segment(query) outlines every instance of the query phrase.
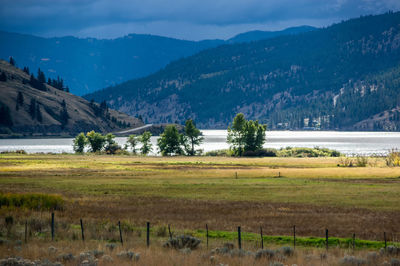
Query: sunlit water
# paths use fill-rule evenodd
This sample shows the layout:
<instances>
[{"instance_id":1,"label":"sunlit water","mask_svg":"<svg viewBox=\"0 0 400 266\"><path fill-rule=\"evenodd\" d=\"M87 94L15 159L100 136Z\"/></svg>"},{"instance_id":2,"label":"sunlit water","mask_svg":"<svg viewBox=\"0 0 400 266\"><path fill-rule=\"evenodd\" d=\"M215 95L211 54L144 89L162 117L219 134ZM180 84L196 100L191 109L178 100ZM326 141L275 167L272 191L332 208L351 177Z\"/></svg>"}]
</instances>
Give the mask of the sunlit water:
<instances>
[{"instance_id":1,"label":"sunlit water","mask_svg":"<svg viewBox=\"0 0 400 266\"><path fill-rule=\"evenodd\" d=\"M274 148L280 148L289 146L294 147L324 147L337 150L348 155L360 154L364 155L377 154L381 155L386 153L393 148L400 148L400 132L347 132L325 131L268 131L265 147ZM0 151L7 151L24 150L29 153L49 153L60 153L65 152L69 153L73 152L72 145L72 138L51 138L49 139L0 139ZM204 142L199 148L204 150L204 152L220 149L225 149L229 147L226 141L227 132L224 130L202 130L204 137ZM126 145L126 137L119 137L115 140L122 146ZM151 140L155 152L157 151L156 144L158 137L152 137Z\"/></svg>"}]
</instances>

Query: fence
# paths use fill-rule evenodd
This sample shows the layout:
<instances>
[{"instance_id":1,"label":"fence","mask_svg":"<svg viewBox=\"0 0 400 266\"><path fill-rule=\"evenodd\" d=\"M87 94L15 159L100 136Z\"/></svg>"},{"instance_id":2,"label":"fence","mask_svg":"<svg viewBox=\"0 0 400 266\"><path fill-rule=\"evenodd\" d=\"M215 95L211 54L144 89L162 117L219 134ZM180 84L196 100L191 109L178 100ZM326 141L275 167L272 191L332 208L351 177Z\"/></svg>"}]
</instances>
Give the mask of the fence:
<instances>
[{"instance_id":1,"label":"fence","mask_svg":"<svg viewBox=\"0 0 400 266\"><path fill-rule=\"evenodd\" d=\"M263 229L260 225L259 235L258 233L245 233L247 240L255 241L259 244L258 248L264 249L264 242L266 241L270 243L275 241L279 244L291 244L295 250L297 245L306 246L324 247L327 251L332 247L345 247L355 249L358 247L373 248L380 248L382 247L386 249L389 245L396 245L398 240L392 233L392 238L390 242L387 236L387 232L382 232L382 237L381 241L363 240L356 238L356 234L354 232L350 238L337 238L329 235L329 230L325 228L325 238L305 237L296 237L296 227L294 224L291 230L290 235L286 236L267 236L263 234ZM209 224L205 224L205 230L197 230L198 234L196 235L199 237L205 238L206 247L209 248L210 238L219 238L217 231L209 231ZM224 237L230 240L237 240L237 248L242 250L243 235L242 226L237 226L237 234L232 232L226 232L229 237ZM55 241L57 232L55 227L56 223L55 213L52 211L51 216L50 230L51 234L51 240ZM146 246L150 247L151 227L150 222L147 222L145 227L146 233ZM83 241L87 240L87 236L85 233L84 219L80 219L80 230L81 240ZM117 222L119 237L119 241L123 246L126 239L123 239L123 229L121 225L121 221ZM28 241L28 220L26 220L24 224L24 240L26 244ZM168 224L168 234L170 239L173 238L170 224Z\"/></svg>"}]
</instances>

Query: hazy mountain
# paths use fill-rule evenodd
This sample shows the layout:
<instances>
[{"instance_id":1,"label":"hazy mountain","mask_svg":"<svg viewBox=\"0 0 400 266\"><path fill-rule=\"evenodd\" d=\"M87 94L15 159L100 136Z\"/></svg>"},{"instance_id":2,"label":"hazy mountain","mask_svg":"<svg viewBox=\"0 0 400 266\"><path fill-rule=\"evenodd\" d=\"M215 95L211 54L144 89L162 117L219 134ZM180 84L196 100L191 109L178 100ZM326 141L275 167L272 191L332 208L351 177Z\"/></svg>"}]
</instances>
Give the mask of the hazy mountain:
<instances>
[{"instance_id":1,"label":"hazy mountain","mask_svg":"<svg viewBox=\"0 0 400 266\"><path fill-rule=\"evenodd\" d=\"M140 115L148 122L164 122L183 121L188 118L194 118L199 126L205 128L226 127L236 113L243 112L248 118L257 119L268 123L270 128L289 128L320 127L324 129L369 129L400 130L398 107L400 102L400 12L353 19L321 29L296 35L289 35L255 42L220 46L171 63L156 73L147 77L126 82L86 96L86 99L105 100L114 108L135 115Z\"/></svg>"},{"instance_id":2,"label":"hazy mountain","mask_svg":"<svg viewBox=\"0 0 400 266\"><path fill-rule=\"evenodd\" d=\"M7 59L12 55L20 67L27 66L35 72L39 66L46 75L55 78L59 75L63 77L67 85L71 88L71 92L78 95L85 94L108 86L117 84L127 80L146 76L162 68L170 62L186 56L192 55L202 50L226 43L222 40L208 40L196 42L149 35L133 34L120 38L107 40L90 38L82 39L73 37L51 38L44 38L21 34L4 32L0 31L0 58ZM269 38L277 35L292 34L308 31L313 28L304 26L275 32L252 32L239 35L227 41L227 43L252 41L262 38Z\"/></svg>"},{"instance_id":3,"label":"hazy mountain","mask_svg":"<svg viewBox=\"0 0 400 266\"><path fill-rule=\"evenodd\" d=\"M257 30L255 31L251 31L239 34L227 40L227 43L239 43L255 41L261 40L268 39L284 35L293 35L311 31L317 29L317 28L309 26L300 26L296 27L292 27L279 31L261 31Z\"/></svg>"},{"instance_id":4,"label":"hazy mountain","mask_svg":"<svg viewBox=\"0 0 400 266\"><path fill-rule=\"evenodd\" d=\"M80 97L41 83L39 87L34 89L29 75L21 70L0 59L0 135L13 136L11 135L20 136L24 135L29 136L60 136L73 136L80 132L86 132L92 130L104 133L118 131L130 127L141 126L144 124L137 119L111 109L106 108L96 103L91 103Z\"/></svg>"}]
</instances>

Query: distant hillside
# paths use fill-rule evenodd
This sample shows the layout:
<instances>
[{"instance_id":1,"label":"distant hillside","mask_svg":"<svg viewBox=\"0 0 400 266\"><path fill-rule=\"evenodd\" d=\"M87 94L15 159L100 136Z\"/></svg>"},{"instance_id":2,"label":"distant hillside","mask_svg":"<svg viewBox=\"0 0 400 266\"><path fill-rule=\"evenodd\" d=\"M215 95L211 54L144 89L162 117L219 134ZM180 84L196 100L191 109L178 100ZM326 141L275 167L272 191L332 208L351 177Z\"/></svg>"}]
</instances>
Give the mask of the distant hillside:
<instances>
[{"instance_id":1,"label":"distant hillside","mask_svg":"<svg viewBox=\"0 0 400 266\"><path fill-rule=\"evenodd\" d=\"M147 77L123 83L86 96L86 99L105 100L114 108L131 114L140 115L148 122L162 123L185 120L190 117L196 120L198 126L205 128L226 128L236 113L242 112L249 118L268 123L269 128L282 129L302 129L381 130L400 130L400 116L398 111L400 104L400 12L352 19L326 28L295 35L289 35L255 42L220 46L172 63L156 73Z\"/></svg>"},{"instance_id":2,"label":"distant hillside","mask_svg":"<svg viewBox=\"0 0 400 266\"><path fill-rule=\"evenodd\" d=\"M32 69L41 68L47 76L54 78L62 76L71 89L72 94L82 95L135 78L143 77L157 71L172 61L194 54L202 50L218 46L226 43L222 40L207 40L196 42L150 35L132 34L121 38L105 40L91 38L81 39L73 37L51 38L44 38L21 34L4 32L0 31L0 58L7 59L11 56L15 58L19 66L26 66ZM300 27L274 32L253 32L239 35L227 41L227 43L253 41L262 38L270 38L278 35L299 33L303 31L309 31L309 27Z\"/></svg>"},{"instance_id":3,"label":"distant hillside","mask_svg":"<svg viewBox=\"0 0 400 266\"><path fill-rule=\"evenodd\" d=\"M292 27L279 31L261 31L259 30L255 31L251 31L239 34L227 40L227 43L239 43L255 41L263 40L272 38L284 35L293 35L311 31L317 29L317 28L309 26L300 26L296 27Z\"/></svg>"},{"instance_id":4,"label":"distant hillside","mask_svg":"<svg viewBox=\"0 0 400 266\"><path fill-rule=\"evenodd\" d=\"M32 87L30 75L2 60L0 61L0 135L5 136L73 136L80 132L86 132L92 130L100 132L114 132L131 127L142 126L143 124L140 120L108 108L103 104L91 103L82 98L60 90L48 85L44 85L40 83L39 89Z\"/></svg>"}]
</instances>

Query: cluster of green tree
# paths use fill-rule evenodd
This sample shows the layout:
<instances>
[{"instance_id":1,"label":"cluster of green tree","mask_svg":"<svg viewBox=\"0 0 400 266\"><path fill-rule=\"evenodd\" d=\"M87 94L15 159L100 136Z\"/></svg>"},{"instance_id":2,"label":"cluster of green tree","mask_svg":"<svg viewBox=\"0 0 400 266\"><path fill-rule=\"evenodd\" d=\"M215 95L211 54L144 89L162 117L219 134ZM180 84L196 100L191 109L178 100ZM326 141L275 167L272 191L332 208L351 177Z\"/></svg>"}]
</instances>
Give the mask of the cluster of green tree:
<instances>
[{"instance_id":1,"label":"cluster of green tree","mask_svg":"<svg viewBox=\"0 0 400 266\"><path fill-rule=\"evenodd\" d=\"M175 125L168 125L163 132L157 142L158 147L160 151L161 155L165 156L178 155L186 155L193 156L201 153L201 150L196 150L196 146L200 145L204 139L199 129L195 125L194 121L190 119L185 121L184 133L180 133Z\"/></svg>"},{"instance_id":2,"label":"cluster of green tree","mask_svg":"<svg viewBox=\"0 0 400 266\"><path fill-rule=\"evenodd\" d=\"M40 67L38 70L37 79L33 74L33 73L30 74L30 78L29 83L32 87L42 91L47 91L46 85L46 81L45 77L44 72L40 70Z\"/></svg>"},{"instance_id":3,"label":"cluster of green tree","mask_svg":"<svg viewBox=\"0 0 400 266\"><path fill-rule=\"evenodd\" d=\"M231 145L231 149L236 156L245 156L250 155L262 149L263 145L265 142L265 137L266 125L260 124L258 121L246 120L244 114L240 113L235 116L235 117L231 126L228 127L228 131L227 142Z\"/></svg>"},{"instance_id":4,"label":"cluster of green tree","mask_svg":"<svg viewBox=\"0 0 400 266\"><path fill-rule=\"evenodd\" d=\"M373 16L368 16L350 20L322 29L298 35L287 36L244 44L229 45L206 50L190 57L173 62L163 69L147 77L127 82L89 95L98 101L113 100L113 109L119 109L122 105L131 104L132 115L145 107L158 106L172 95L176 97L179 106L186 106L184 112L177 107L169 118L163 112L145 114L144 119L149 122L173 122L172 118L182 121L189 116L195 116L198 124L208 128L214 124L227 126L233 118L232 114L242 107L248 117L257 118L271 128L284 128L301 129L305 127L335 128L344 129L380 110L389 109L400 94L395 86L385 86L390 92L383 90L375 92L371 91L371 96L365 95L361 98L359 93L341 94L341 88L350 81L364 81L377 73L386 73L397 66L400 59L400 51L396 45L396 37L400 32L399 24L400 12ZM374 97L385 96L383 101L373 101ZM333 97L340 94L338 101L334 104ZM123 101L114 99L122 96Z\"/></svg>"},{"instance_id":5,"label":"cluster of green tree","mask_svg":"<svg viewBox=\"0 0 400 266\"><path fill-rule=\"evenodd\" d=\"M29 113L33 121L34 120L36 119L38 122L42 122L43 120L41 111L40 106L40 105L36 100L35 98L31 98L30 104L29 107Z\"/></svg>"},{"instance_id":6,"label":"cluster of green tree","mask_svg":"<svg viewBox=\"0 0 400 266\"><path fill-rule=\"evenodd\" d=\"M4 104L0 102L0 126L10 127L14 124L13 123L11 116L10 109Z\"/></svg>"},{"instance_id":7,"label":"cluster of green tree","mask_svg":"<svg viewBox=\"0 0 400 266\"><path fill-rule=\"evenodd\" d=\"M48 78L47 84L57 89L62 91L69 92L69 88L68 86L64 87L64 83L63 79L58 76L57 75L57 79L54 79Z\"/></svg>"},{"instance_id":8,"label":"cluster of green tree","mask_svg":"<svg viewBox=\"0 0 400 266\"><path fill-rule=\"evenodd\" d=\"M94 131L90 131L85 134L83 132L77 135L73 141L73 148L76 153L84 153L87 146L89 152L103 152L103 151L107 154L115 154L127 152L130 147L133 153L134 154L138 154L138 150L140 150L141 155L146 155L152 151L152 145L150 141L151 133L146 131L142 135L138 136L134 135L130 135L127 140L127 143L124 148L117 144L115 140L115 135L110 133L103 135ZM137 150L137 145L141 142L142 146Z\"/></svg>"},{"instance_id":9,"label":"cluster of green tree","mask_svg":"<svg viewBox=\"0 0 400 266\"><path fill-rule=\"evenodd\" d=\"M124 121L121 121L116 118L110 114L108 105L107 104L105 100L103 101L99 104L94 102L93 98L90 102L90 106L92 109L95 115L95 116L104 118L118 125L118 127L122 128L126 128L131 126L131 124Z\"/></svg>"},{"instance_id":10,"label":"cluster of green tree","mask_svg":"<svg viewBox=\"0 0 400 266\"><path fill-rule=\"evenodd\" d=\"M45 91L47 90L45 84L47 83L49 85L59 90L69 92L69 88L68 86L64 87L64 83L63 79L58 76L57 79L54 79L48 78L47 82L46 82L46 78L44 73L39 67L38 69L38 73L36 78L33 74L34 73L30 73L29 67L24 66L22 70L27 74L30 75L30 79L28 82L31 86L39 90ZM14 58L10 56L9 60L9 63L14 66L16 66L16 62ZM1 75L0 73L0 81L4 81L8 80L7 79L7 78L3 72ZM2 79L5 77L5 79L3 80Z\"/></svg>"}]
</instances>

